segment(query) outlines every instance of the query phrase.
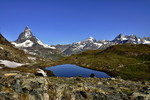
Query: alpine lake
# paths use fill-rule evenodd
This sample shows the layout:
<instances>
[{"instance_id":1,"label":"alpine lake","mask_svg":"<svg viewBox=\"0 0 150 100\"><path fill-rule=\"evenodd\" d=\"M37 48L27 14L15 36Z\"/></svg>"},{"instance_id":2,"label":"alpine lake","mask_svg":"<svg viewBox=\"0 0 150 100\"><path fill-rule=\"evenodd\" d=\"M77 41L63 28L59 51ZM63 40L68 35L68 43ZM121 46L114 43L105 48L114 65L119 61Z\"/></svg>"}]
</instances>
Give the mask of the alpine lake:
<instances>
[{"instance_id":1,"label":"alpine lake","mask_svg":"<svg viewBox=\"0 0 150 100\"><path fill-rule=\"evenodd\" d=\"M48 67L44 70L48 70L52 71L55 76L60 77L74 77L78 76L85 77L90 77L105 78L109 78L110 76L104 72L94 70L86 68L81 67L76 65L70 64L63 64L65 65L60 65L49 67Z\"/></svg>"}]
</instances>

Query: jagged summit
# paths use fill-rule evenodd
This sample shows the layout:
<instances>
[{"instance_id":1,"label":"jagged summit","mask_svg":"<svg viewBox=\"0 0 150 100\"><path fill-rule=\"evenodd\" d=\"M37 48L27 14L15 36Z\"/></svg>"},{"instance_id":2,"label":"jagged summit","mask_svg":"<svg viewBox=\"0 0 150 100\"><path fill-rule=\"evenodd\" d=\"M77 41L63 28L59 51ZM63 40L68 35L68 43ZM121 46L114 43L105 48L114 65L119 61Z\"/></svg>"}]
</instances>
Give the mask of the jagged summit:
<instances>
[{"instance_id":1,"label":"jagged summit","mask_svg":"<svg viewBox=\"0 0 150 100\"><path fill-rule=\"evenodd\" d=\"M57 57L61 56L60 52L61 53L59 50L52 46L45 44L41 41L35 36L33 35L31 30L27 25L22 33L21 33L16 41L12 42L12 44L18 48L20 48L24 50L24 51L29 53L31 54L38 55L42 57L53 59L57 59Z\"/></svg>"},{"instance_id":2,"label":"jagged summit","mask_svg":"<svg viewBox=\"0 0 150 100\"><path fill-rule=\"evenodd\" d=\"M127 40L126 36L121 33L114 39L119 41L120 40Z\"/></svg>"},{"instance_id":3,"label":"jagged summit","mask_svg":"<svg viewBox=\"0 0 150 100\"><path fill-rule=\"evenodd\" d=\"M142 42L142 39L138 37L137 36L132 34L133 35L128 36L126 35L120 34L111 42L122 43L129 43L138 44L142 44L140 43L144 44L144 42Z\"/></svg>"},{"instance_id":4,"label":"jagged summit","mask_svg":"<svg viewBox=\"0 0 150 100\"><path fill-rule=\"evenodd\" d=\"M26 25L24 32L25 38L29 38L33 36L33 35L29 27L27 26Z\"/></svg>"},{"instance_id":5,"label":"jagged summit","mask_svg":"<svg viewBox=\"0 0 150 100\"><path fill-rule=\"evenodd\" d=\"M17 40L14 42L19 43L21 43L27 41L25 40L30 40L32 37L32 40L36 40L37 39L33 36L32 32L28 26L26 26L24 30L19 36Z\"/></svg>"},{"instance_id":6,"label":"jagged summit","mask_svg":"<svg viewBox=\"0 0 150 100\"><path fill-rule=\"evenodd\" d=\"M24 48L29 47L42 46L42 47L47 48L55 49L55 47L52 47L46 44L45 44L33 35L31 30L27 25L24 30L19 36L17 40L11 43L13 44L17 47L22 47L22 48L26 47Z\"/></svg>"},{"instance_id":7,"label":"jagged summit","mask_svg":"<svg viewBox=\"0 0 150 100\"><path fill-rule=\"evenodd\" d=\"M96 42L96 39L91 36L84 41L88 42Z\"/></svg>"},{"instance_id":8,"label":"jagged summit","mask_svg":"<svg viewBox=\"0 0 150 100\"><path fill-rule=\"evenodd\" d=\"M27 25L25 28L25 30L30 29Z\"/></svg>"}]
</instances>

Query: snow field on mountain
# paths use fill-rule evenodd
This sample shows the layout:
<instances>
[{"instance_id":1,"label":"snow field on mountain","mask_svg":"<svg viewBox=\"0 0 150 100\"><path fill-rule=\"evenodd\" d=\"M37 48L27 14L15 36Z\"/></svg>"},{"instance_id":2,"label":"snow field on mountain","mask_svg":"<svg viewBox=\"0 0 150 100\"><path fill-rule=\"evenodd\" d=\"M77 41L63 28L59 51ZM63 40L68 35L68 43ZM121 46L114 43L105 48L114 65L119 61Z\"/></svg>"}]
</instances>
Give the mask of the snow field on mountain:
<instances>
[{"instance_id":1,"label":"snow field on mountain","mask_svg":"<svg viewBox=\"0 0 150 100\"><path fill-rule=\"evenodd\" d=\"M12 44L16 46L17 47L32 47L32 46L34 43L30 40L26 40L25 42L19 43L12 42Z\"/></svg>"},{"instance_id":2,"label":"snow field on mountain","mask_svg":"<svg viewBox=\"0 0 150 100\"><path fill-rule=\"evenodd\" d=\"M15 68L19 66L25 65L23 64L11 61L5 60L0 60L0 64L2 64L6 66L6 67Z\"/></svg>"}]
</instances>

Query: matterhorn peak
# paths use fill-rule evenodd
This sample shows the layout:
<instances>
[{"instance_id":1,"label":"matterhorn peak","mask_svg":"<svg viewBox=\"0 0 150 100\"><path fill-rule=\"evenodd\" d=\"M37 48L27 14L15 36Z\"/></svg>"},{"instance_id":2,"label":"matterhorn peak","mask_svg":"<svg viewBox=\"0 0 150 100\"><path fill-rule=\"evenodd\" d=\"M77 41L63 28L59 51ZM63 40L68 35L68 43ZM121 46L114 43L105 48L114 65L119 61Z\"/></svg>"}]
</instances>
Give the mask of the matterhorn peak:
<instances>
[{"instance_id":1,"label":"matterhorn peak","mask_svg":"<svg viewBox=\"0 0 150 100\"><path fill-rule=\"evenodd\" d=\"M45 44L33 35L29 27L27 25L24 30L19 36L17 40L11 43L13 44L17 47L23 47L21 48L25 47L24 48L28 47L39 46L40 48L40 46L44 48L46 48L55 49L55 48L50 46L46 44Z\"/></svg>"},{"instance_id":2,"label":"matterhorn peak","mask_svg":"<svg viewBox=\"0 0 150 100\"><path fill-rule=\"evenodd\" d=\"M34 37L29 27L27 25L24 30L19 36L17 40L14 42L19 43L21 43L27 40L29 40Z\"/></svg>"},{"instance_id":3,"label":"matterhorn peak","mask_svg":"<svg viewBox=\"0 0 150 100\"><path fill-rule=\"evenodd\" d=\"M25 37L28 38L32 37L33 36L31 31L29 27L27 26L26 26L23 33L24 33Z\"/></svg>"}]
</instances>

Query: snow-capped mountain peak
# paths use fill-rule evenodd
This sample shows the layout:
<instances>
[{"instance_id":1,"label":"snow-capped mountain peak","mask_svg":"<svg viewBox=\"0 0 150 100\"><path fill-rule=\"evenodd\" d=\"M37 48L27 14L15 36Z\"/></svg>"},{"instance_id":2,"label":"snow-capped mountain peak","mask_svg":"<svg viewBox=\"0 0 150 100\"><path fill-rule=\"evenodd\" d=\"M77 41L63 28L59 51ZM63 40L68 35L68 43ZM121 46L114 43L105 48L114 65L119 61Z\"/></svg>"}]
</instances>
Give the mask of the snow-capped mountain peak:
<instances>
[{"instance_id":1,"label":"snow-capped mountain peak","mask_svg":"<svg viewBox=\"0 0 150 100\"><path fill-rule=\"evenodd\" d=\"M94 39L91 35L88 39L94 40L92 39Z\"/></svg>"},{"instance_id":2,"label":"snow-capped mountain peak","mask_svg":"<svg viewBox=\"0 0 150 100\"><path fill-rule=\"evenodd\" d=\"M92 42L96 42L96 39L91 36L90 37L85 40L85 41Z\"/></svg>"},{"instance_id":3,"label":"snow-capped mountain peak","mask_svg":"<svg viewBox=\"0 0 150 100\"><path fill-rule=\"evenodd\" d=\"M122 35L124 34L120 34L111 42L120 43L127 43L140 44L142 43L142 39L138 37L137 36L132 34L133 35L128 36Z\"/></svg>"},{"instance_id":4,"label":"snow-capped mountain peak","mask_svg":"<svg viewBox=\"0 0 150 100\"><path fill-rule=\"evenodd\" d=\"M16 41L12 42L12 44L19 48L19 47L24 48L32 47L36 46L40 46L44 48L56 49L55 48L55 47L50 46L46 44L45 44L33 35L31 30L27 25L24 30L20 35Z\"/></svg>"},{"instance_id":5,"label":"snow-capped mountain peak","mask_svg":"<svg viewBox=\"0 0 150 100\"><path fill-rule=\"evenodd\" d=\"M125 37L122 33L120 34L114 39L119 40L127 40L126 35Z\"/></svg>"}]
</instances>

